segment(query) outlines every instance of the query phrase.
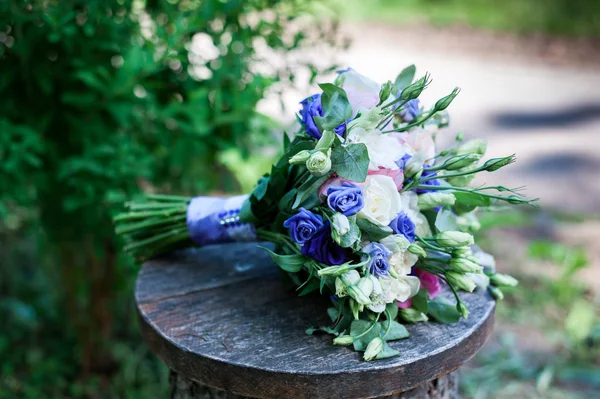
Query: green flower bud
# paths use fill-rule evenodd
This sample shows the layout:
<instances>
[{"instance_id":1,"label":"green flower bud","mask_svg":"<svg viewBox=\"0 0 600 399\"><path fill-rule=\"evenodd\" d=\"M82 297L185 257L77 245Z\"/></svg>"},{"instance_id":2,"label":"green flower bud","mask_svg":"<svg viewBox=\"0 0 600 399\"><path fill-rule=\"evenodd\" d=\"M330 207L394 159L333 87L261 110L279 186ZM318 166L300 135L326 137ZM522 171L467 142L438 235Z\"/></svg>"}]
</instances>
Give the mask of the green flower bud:
<instances>
[{"instance_id":1,"label":"green flower bud","mask_svg":"<svg viewBox=\"0 0 600 399\"><path fill-rule=\"evenodd\" d=\"M368 344L364 354L363 357L365 361L369 361L375 359L379 353L383 350L383 345L384 343L382 339L378 337L376 337Z\"/></svg>"},{"instance_id":2,"label":"green flower bud","mask_svg":"<svg viewBox=\"0 0 600 399\"><path fill-rule=\"evenodd\" d=\"M504 295L500 288L495 287L490 285L488 288L489 293L491 294L494 299L498 300L502 300L504 299Z\"/></svg>"},{"instance_id":3,"label":"green flower bud","mask_svg":"<svg viewBox=\"0 0 600 399\"><path fill-rule=\"evenodd\" d=\"M431 209L435 208L439 206L451 206L455 204L456 199L454 195L449 193L433 192L418 195L418 205L420 210L424 210Z\"/></svg>"},{"instance_id":4,"label":"green flower bud","mask_svg":"<svg viewBox=\"0 0 600 399\"><path fill-rule=\"evenodd\" d=\"M460 155L452 157L445 161L443 165L442 164L443 169L454 171L477 163L481 157L481 155L474 153Z\"/></svg>"},{"instance_id":5,"label":"green flower bud","mask_svg":"<svg viewBox=\"0 0 600 399\"><path fill-rule=\"evenodd\" d=\"M407 179L413 178L417 179L422 174L423 170L423 166L425 159L425 154L421 152L417 152L416 154L412 156L406 164L404 170L404 178Z\"/></svg>"},{"instance_id":6,"label":"green flower bud","mask_svg":"<svg viewBox=\"0 0 600 399\"><path fill-rule=\"evenodd\" d=\"M438 244L444 247L462 247L474 244L474 240L473 236L467 233L456 231L446 231L436 234L435 239Z\"/></svg>"},{"instance_id":7,"label":"green flower bud","mask_svg":"<svg viewBox=\"0 0 600 399\"><path fill-rule=\"evenodd\" d=\"M325 153L321 151L314 152L309 158L306 162L306 166L310 173L316 176L322 176L328 173L331 169L330 149Z\"/></svg>"},{"instance_id":8,"label":"green flower bud","mask_svg":"<svg viewBox=\"0 0 600 399\"><path fill-rule=\"evenodd\" d=\"M489 160L484 163L483 167L486 171L490 172L495 171L516 161L516 158L514 154L513 155L501 158L494 158Z\"/></svg>"},{"instance_id":9,"label":"green flower bud","mask_svg":"<svg viewBox=\"0 0 600 399\"><path fill-rule=\"evenodd\" d=\"M458 94L459 94L460 90L459 88L455 88L452 92L452 93L448 95L437 101L434 107L435 111L441 111L446 109L451 103Z\"/></svg>"},{"instance_id":10,"label":"green flower bud","mask_svg":"<svg viewBox=\"0 0 600 399\"><path fill-rule=\"evenodd\" d=\"M344 335L334 338L333 343L335 345L345 346L350 345L353 343L354 339L352 336L348 335Z\"/></svg>"},{"instance_id":11,"label":"green flower bud","mask_svg":"<svg viewBox=\"0 0 600 399\"><path fill-rule=\"evenodd\" d=\"M481 266L473 262L466 258L462 257L452 258L449 263L449 266L454 270L463 273L480 273L484 270Z\"/></svg>"},{"instance_id":12,"label":"green flower bud","mask_svg":"<svg viewBox=\"0 0 600 399\"><path fill-rule=\"evenodd\" d=\"M410 244L408 248L408 251L419 257L424 258L428 255L427 254L425 250L420 246L416 244Z\"/></svg>"},{"instance_id":13,"label":"green flower bud","mask_svg":"<svg viewBox=\"0 0 600 399\"><path fill-rule=\"evenodd\" d=\"M461 315L464 319L468 319L469 313L468 309L464 303L463 302L459 302L457 305L457 309Z\"/></svg>"},{"instance_id":14,"label":"green flower bud","mask_svg":"<svg viewBox=\"0 0 600 399\"><path fill-rule=\"evenodd\" d=\"M483 156L486 150L487 146L487 142L482 139L474 139L466 142L459 146L457 150L457 154L466 154L475 153Z\"/></svg>"},{"instance_id":15,"label":"green flower bud","mask_svg":"<svg viewBox=\"0 0 600 399\"><path fill-rule=\"evenodd\" d=\"M465 175L446 178L446 181L453 186L458 187L465 187L469 185L477 175L473 173L474 174L469 174ZM462 173L471 171L476 168L476 165L472 165L467 167L466 167L457 171Z\"/></svg>"},{"instance_id":16,"label":"green flower bud","mask_svg":"<svg viewBox=\"0 0 600 399\"><path fill-rule=\"evenodd\" d=\"M445 275L449 283L453 285L454 287L465 291L472 292L476 289L476 284L468 277L461 273L453 271L446 271Z\"/></svg>"},{"instance_id":17,"label":"green flower bud","mask_svg":"<svg viewBox=\"0 0 600 399\"><path fill-rule=\"evenodd\" d=\"M403 89L400 95L400 99L404 101L414 99L418 97L425 88L427 86L429 77L430 76L426 75L425 76Z\"/></svg>"},{"instance_id":18,"label":"green flower bud","mask_svg":"<svg viewBox=\"0 0 600 399\"><path fill-rule=\"evenodd\" d=\"M490 276L490 280L493 285L500 287L514 287L518 285L518 280L511 276L506 274L496 273L491 275Z\"/></svg>"},{"instance_id":19,"label":"green flower bud","mask_svg":"<svg viewBox=\"0 0 600 399\"><path fill-rule=\"evenodd\" d=\"M308 150L302 150L290 158L289 161L290 164L298 164L305 163L309 158L311 154L312 153Z\"/></svg>"},{"instance_id":20,"label":"green flower bud","mask_svg":"<svg viewBox=\"0 0 600 399\"><path fill-rule=\"evenodd\" d=\"M413 308L406 309L399 309L398 315L403 321L411 323L424 322L429 320L427 316L423 313Z\"/></svg>"}]
</instances>

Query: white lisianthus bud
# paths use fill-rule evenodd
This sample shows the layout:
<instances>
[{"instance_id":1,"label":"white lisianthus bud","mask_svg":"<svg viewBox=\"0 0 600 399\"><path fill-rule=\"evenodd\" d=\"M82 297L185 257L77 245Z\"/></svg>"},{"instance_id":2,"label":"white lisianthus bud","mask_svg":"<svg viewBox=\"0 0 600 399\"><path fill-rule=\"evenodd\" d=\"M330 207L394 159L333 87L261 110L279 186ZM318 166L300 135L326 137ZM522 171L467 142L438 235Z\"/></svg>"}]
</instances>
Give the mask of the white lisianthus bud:
<instances>
[{"instance_id":1,"label":"white lisianthus bud","mask_svg":"<svg viewBox=\"0 0 600 399\"><path fill-rule=\"evenodd\" d=\"M453 270L464 273L481 273L484 269L479 265L464 257L459 257L457 258L452 258L449 263L449 265Z\"/></svg>"},{"instance_id":2,"label":"white lisianthus bud","mask_svg":"<svg viewBox=\"0 0 600 399\"><path fill-rule=\"evenodd\" d=\"M383 345L384 343L382 339L378 337L377 337L372 340L368 344L363 357L365 361L369 361L375 359L379 353L383 350Z\"/></svg>"},{"instance_id":3,"label":"white lisianthus bud","mask_svg":"<svg viewBox=\"0 0 600 399\"><path fill-rule=\"evenodd\" d=\"M483 290L488 288L490 284L490 279L486 274L482 273L468 273L466 274L477 286L477 287Z\"/></svg>"},{"instance_id":4,"label":"white lisianthus bud","mask_svg":"<svg viewBox=\"0 0 600 399\"><path fill-rule=\"evenodd\" d=\"M441 206L451 206L455 204L456 199L454 195L449 193L429 192L431 193L425 193L418 196L418 203L420 210L432 209Z\"/></svg>"},{"instance_id":5,"label":"white lisianthus bud","mask_svg":"<svg viewBox=\"0 0 600 399\"><path fill-rule=\"evenodd\" d=\"M425 322L429 320L427 316L423 313L413 308L406 309L400 309L398 314L401 319L406 322L413 323L421 322Z\"/></svg>"},{"instance_id":6,"label":"white lisianthus bud","mask_svg":"<svg viewBox=\"0 0 600 399\"><path fill-rule=\"evenodd\" d=\"M347 290L345 285L340 277L335 278L335 284L336 296L341 298L347 296Z\"/></svg>"},{"instance_id":7,"label":"white lisianthus bud","mask_svg":"<svg viewBox=\"0 0 600 399\"><path fill-rule=\"evenodd\" d=\"M314 152L308 159L306 162L306 166L310 173L316 176L322 176L328 173L331 169L330 149L326 153L321 151Z\"/></svg>"},{"instance_id":8,"label":"white lisianthus bud","mask_svg":"<svg viewBox=\"0 0 600 399\"><path fill-rule=\"evenodd\" d=\"M338 212L339 213L335 213L332 219L332 225L334 230L341 236L349 232L350 230L350 226L348 218L343 214Z\"/></svg>"},{"instance_id":9,"label":"white lisianthus bud","mask_svg":"<svg viewBox=\"0 0 600 399\"><path fill-rule=\"evenodd\" d=\"M482 139L474 139L466 142L460 145L457 150L457 154L464 154L475 153L480 155L484 155L487 146L487 142Z\"/></svg>"},{"instance_id":10,"label":"white lisianthus bud","mask_svg":"<svg viewBox=\"0 0 600 399\"><path fill-rule=\"evenodd\" d=\"M457 231L453 231L445 231L438 234L435 237L436 242L440 245L444 247L462 247L474 244L474 237L470 234Z\"/></svg>"},{"instance_id":11,"label":"white lisianthus bud","mask_svg":"<svg viewBox=\"0 0 600 399\"><path fill-rule=\"evenodd\" d=\"M482 227L476 216L474 211L456 217L456 221L461 229L469 231L477 231Z\"/></svg>"},{"instance_id":12,"label":"white lisianthus bud","mask_svg":"<svg viewBox=\"0 0 600 399\"><path fill-rule=\"evenodd\" d=\"M448 282L457 288L465 291L472 292L476 289L476 284L467 276L461 273L453 271L446 271L445 275L448 280Z\"/></svg>"},{"instance_id":13,"label":"white lisianthus bud","mask_svg":"<svg viewBox=\"0 0 600 399\"><path fill-rule=\"evenodd\" d=\"M339 277L345 286L351 286L357 284L360 279L360 275L358 271L354 270L350 270Z\"/></svg>"},{"instance_id":14,"label":"white lisianthus bud","mask_svg":"<svg viewBox=\"0 0 600 399\"><path fill-rule=\"evenodd\" d=\"M493 285L500 287L514 287L518 285L518 280L511 276L506 274L497 273L490 275L490 280Z\"/></svg>"},{"instance_id":15,"label":"white lisianthus bud","mask_svg":"<svg viewBox=\"0 0 600 399\"><path fill-rule=\"evenodd\" d=\"M298 164L305 163L309 158L311 154L312 153L308 150L302 150L290 158L289 161L290 164Z\"/></svg>"},{"instance_id":16,"label":"white lisianthus bud","mask_svg":"<svg viewBox=\"0 0 600 399\"><path fill-rule=\"evenodd\" d=\"M408 251L422 258L425 258L427 255L426 251L420 246L415 244L411 244L408 248Z\"/></svg>"},{"instance_id":17,"label":"white lisianthus bud","mask_svg":"<svg viewBox=\"0 0 600 399\"><path fill-rule=\"evenodd\" d=\"M463 256L466 257L471 256L473 253L470 247L464 246L466 247L461 247L457 248L452 251L452 256L455 257Z\"/></svg>"},{"instance_id":18,"label":"white lisianthus bud","mask_svg":"<svg viewBox=\"0 0 600 399\"><path fill-rule=\"evenodd\" d=\"M348 335L343 335L338 337L337 337L333 340L333 344L336 345L345 346L350 345L353 343L354 339L352 336Z\"/></svg>"},{"instance_id":19,"label":"white lisianthus bud","mask_svg":"<svg viewBox=\"0 0 600 399\"><path fill-rule=\"evenodd\" d=\"M425 154L422 152L418 152L412 156L408 161L405 166L404 171L404 175L405 179L414 178L418 178L422 174L424 161L425 161Z\"/></svg>"},{"instance_id":20,"label":"white lisianthus bud","mask_svg":"<svg viewBox=\"0 0 600 399\"><path fill-rule=\"evenodd\" d=\"M369 278L364 278L364 277L359 280L357 284L352 286L348 287L348 294L357 302L362 305L367 305L371 304L370 296L374 288L372 280Z\"/></svg>"},{"instance_id":21,"label":"white lisianthus bud","mask_svg":"<svg viewBox=\"0 0 600 399\"><path fill-rule=\"evenodd\" d=\"M468 318L469 314L468 308L466 306L463 302L459 302L457 306L460 313L463 318L466 319Z\"/></svg>"},{"instance_id":22,"label":"white lisianthus bud","mask_svg":"<svg viewBox=\"0 0 600 399\"><path fill-rule=\"evenodd\" d=\"M489 286L488 289L493 298L497 300L503 300L504 298L503 291L502 293L501 289L493 286Z\"/></svg>"}]
</instances>

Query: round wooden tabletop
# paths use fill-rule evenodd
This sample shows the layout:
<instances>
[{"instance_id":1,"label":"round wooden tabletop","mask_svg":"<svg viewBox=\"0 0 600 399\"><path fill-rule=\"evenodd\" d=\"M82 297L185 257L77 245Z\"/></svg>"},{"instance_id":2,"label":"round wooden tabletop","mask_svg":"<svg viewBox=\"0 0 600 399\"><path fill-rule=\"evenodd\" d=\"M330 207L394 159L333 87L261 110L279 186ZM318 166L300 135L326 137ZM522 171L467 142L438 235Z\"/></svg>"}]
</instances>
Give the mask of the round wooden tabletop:
<instances>
[{"instance_id":1,"label":"round wooden tabletop","mask_svg":"<svg viewBox=\"0 0 600 399\"><path fill-rule=\"evenodd\" d=\"M244 396L260 398L361 398L384 396L404 391L453 371L473 356L485 342L493 328L495 301L485 292L460 295L470 310L470 317L455 324L423 323L407 326L411 336L407 339L389 343L402 354L393 358L369 362L362 361L361 354L347 347L333 346L329 335L305 335L306 327L331 324L326 313L329 301L321 296L299 297L282 282L278 268L264 251L258 248L255 243L243 244L238 243L187 250L145 263L139 273L135 293L137 307L144 337L154 352L173 370L204 385Z\"/></svg>"}]
</instances>

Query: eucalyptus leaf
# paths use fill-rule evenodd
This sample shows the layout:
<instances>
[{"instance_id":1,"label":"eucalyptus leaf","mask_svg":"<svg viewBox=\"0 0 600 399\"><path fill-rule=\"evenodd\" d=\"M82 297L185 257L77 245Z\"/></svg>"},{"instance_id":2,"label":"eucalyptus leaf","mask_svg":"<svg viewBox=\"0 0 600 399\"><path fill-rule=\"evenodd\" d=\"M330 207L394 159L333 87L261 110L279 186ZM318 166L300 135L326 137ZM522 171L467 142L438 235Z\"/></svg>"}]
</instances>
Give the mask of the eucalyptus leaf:
<instances>
[{"instance_id":1,"label":"eucalyptus leaf","mask_svg":"<svg viewBox=\"0 0 600 399\"><path fill-rule=\"evenodd\" d=\"M417 310L423 313L427 313L428 311L428 299L429 295L427 289L423 288L421 288L418 292L412 299L412 306Z\"/></svg>"},{"instance_id":2,"label":"eucalyptus leaf","mask_svg":"<svg viewBox=\"0 0 600 399\"><path fill-rule=\"evenodd\" d=\"M395 94L399 93L405 88L411 84L413 80L416 73L416 68L414 64L409 66L402 70L395 80L394 87L396 91Z\"/></svg>"},{"instance_id":3,"label":"eucalyptus leaf","mask_svg":"<svg viewBox=\"0 0 600 399\"><path fill-rule=\"evenodd\" d=\"M375 359L379 360L393 357L399 355L400 353L399 351L392 348L385 342L384 342L382 350L381 350L375 358Z\"/></svg>"},{"instance_id":4,"label":"eucalyptus leaf","mask_svg":"<svg viewBox=\"0 0 600 399\"><path fill-rule=\"evenodd\" d=\"M410 335L408 331L405 326L393 320L392 321L386 320L382 323L381 333L381 337L387 341L398 340L408 338ZM385 334L389 324L390 322L391 324L390 330Z\"/></svg>"},{"instance_id":5,"label":"eucalyptus leaf","mask_svg":"<svg viewBox=\"0 0 600 399\"><path fill-rule=\"evenodd\" d=\"M321 103L324 113L322 117L318 116L314 117L315 122L321 131L332 130L339 125L343 123L352 116L352 108L345 92L342 88L330 83L320 84L319 86L323 91L321 98Z\"/></svg>"},{"instance_id":6,"label":"eucalyptus leaf","mask_svg":"<svg viewBox=\"0 0 600 399\"><path fill-rule=\"evenodd\" d=\"M356 182L364 182L366 179L370 160L369 159L368 151L366 145L361 143L345 145L339 144L334 145L331 155L332 169L334 171L342 178Z\"/></svg>"},{"instance_id":7,"label":"eucalyptus leaf","mask_svg":"<svg viewBox=\"0 0 600 399\"><path fill-rule=\"evenodd\" d=\"M358 351L364 351L369 343L373 339L380 336L381 330L381 323L376 323L374 327L367 333L359 338L355 339L353 343L354 349ZM366 331L372 326L373 322L365 320L356 320L351 323L350 335L356 338Z\"/></svg>"},{"instance_id":8,"label":"eucalyptus leaf","mask_svg":"<svg viewBox=\"0 0 600 399\"><path fill-rule=\"evenodd\" d=\"M437 297L434 299L428 301L428 315L429 315L436 320L442 323L454 323L458 322L460 318L460 314L456 308L456 305L446 298L442 297Z\"/></svg>"},{"instance_id":9,"label":"eucalyptus leaf","mask_svg":"<svg viewBox=\"0 0 600 399\"><path fill-rule=\"evenodd\" d=\"M453 209L458 213L465 213L469 212L473 210L477 207L489 207L492 203L492 199L484 195L479 194L472 192L453 192L456 200Z\"/></svg>"},{"instance_id":10,"label":"eucalyptus leaf","mask_svg":"<svg viewBox=\"0 0 600 399\"><path fill-rule=\"evenodd\" d=\"M388 226L380 226L373 223L366 219L360 218L356 222L362 233L364 239L371 241L379 241L384 238L392 234L393 234L393 230Z\"/></svg>"}]
</instances>

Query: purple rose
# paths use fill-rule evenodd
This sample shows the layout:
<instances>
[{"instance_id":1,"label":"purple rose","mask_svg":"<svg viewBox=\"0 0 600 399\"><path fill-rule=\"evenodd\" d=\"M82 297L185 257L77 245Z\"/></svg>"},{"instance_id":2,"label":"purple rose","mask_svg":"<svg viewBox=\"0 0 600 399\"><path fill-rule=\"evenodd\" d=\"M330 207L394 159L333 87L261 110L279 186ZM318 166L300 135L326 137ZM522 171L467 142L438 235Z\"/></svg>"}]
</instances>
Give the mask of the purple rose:
<instances>
[{"instance_id":1,"label":"purple rose","mask_svg":"<svg viewBox=\"0 0 600 399\"><path fill-rule=\"evenodd\" d=\"M407 238L409 242L414 242L415 238L415 226L411 219L410 219L403 210L397 216L388 226L393 230L394 234L402 234Z\"/></svg>"},{"instance_id":2,"label":"purple rose","mask_svg":"<svg viewBox=\"0 0 600 399\"><path fill-rule=\"evenodd\" d=\"M400 116L402 117L403 121L409 123L413 121L420 113L420 103L419 99L414 99L408 101L400 112Z\"/></svg>"},{"instance_id":3,"label":"purple rose","mask_svg":"<svg viewBox=\"0 0 600 399\"><path fill-rule=\"evenodd\" d=\"M334 211L339 212L347 216L355 215L357 213L363 208L362 188L349 182L345 182L340 186L330 186L327 190L327 202L330 208Z\"/></svg>"},{"instance_id":4,"label":"purple rose","mask_svg":"<svg viewBox=\"0 0 600 399\"><path fill-rule=\"evenodd\" d=\"M362 249L362 252L369 254L370 258L367 267L372 275L377 276L375 277L389 276L389 265L388 258L393 254L386 247L379 243L371 242Z\"/></svg>"},{"instance_id":5,"label":"purple rose","mask_svg":"<svg viewBox=\"0 0 600 399\"><path fill-rule=\"evenodd\" d=\"M322 117L324 113L321 102L321 94L315 94L300 102L303 108L299 112L302 119L302 122L305 126L307 134L316 139L321 139L322 134L315 122L314 117L317 116ZM345 122L334 128L334 132L342 137L346 129L346 122Z\"/></svg>"},{"instance_id":6,"label":"purple rose","mask_svg":"<svg viewBox=\"0 0 600 399\"><path fill-rule=\"evenodd\" d=\"M322 217L303 208L300 208L298 213L286 220L283 224L284 227L289 229L292 240L301 245L312 238L322 229L324 225Z\"/></svg>"},{"instance_id":7,"label":"purple rose","mask_svg":"<svg viewBox=\"0 0 600 399\"><path fill-rule=\"evenodd\" d=\"M347 249L340 246L332 240L331 233L330 223L327 221L321 230L309 240L305 242L301 249L301 253L306 256L312 258L318 262L328 265L337 265L342 264L346 261L347 255Z\"/></svg>"}]
</instances>

